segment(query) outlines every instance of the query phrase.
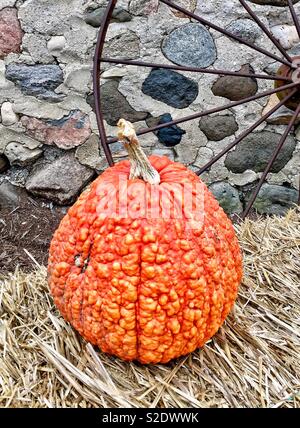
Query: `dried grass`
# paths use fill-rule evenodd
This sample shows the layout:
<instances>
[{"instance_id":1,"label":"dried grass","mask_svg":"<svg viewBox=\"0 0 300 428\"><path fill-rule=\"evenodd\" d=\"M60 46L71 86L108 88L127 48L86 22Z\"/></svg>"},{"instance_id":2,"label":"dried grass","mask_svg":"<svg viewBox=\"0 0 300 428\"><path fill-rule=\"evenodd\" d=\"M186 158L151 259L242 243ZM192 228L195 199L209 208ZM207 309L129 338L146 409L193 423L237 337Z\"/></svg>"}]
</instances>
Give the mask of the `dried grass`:
<instances>
[{"instance_id":1,"label":"dried grass","mask_svg":"<svg viewBox=\"0 0 300 428\"><path fill-rule=\"evenodd\" d=\"M300 407L300 301L299 297L300 273L300 211L297 209L289 212L285 218L271 218L245 222L237 227L244 254L245 277L234 309L222 329L204 348L167 365L145 366L135 363L127 363L103 354L81 339L59 315L48 292L45 267L39 267L29 275L17 270L8 277L1 277L0 302L0 407L165 407L196 407Z\"/></svg>"}]
</instances>

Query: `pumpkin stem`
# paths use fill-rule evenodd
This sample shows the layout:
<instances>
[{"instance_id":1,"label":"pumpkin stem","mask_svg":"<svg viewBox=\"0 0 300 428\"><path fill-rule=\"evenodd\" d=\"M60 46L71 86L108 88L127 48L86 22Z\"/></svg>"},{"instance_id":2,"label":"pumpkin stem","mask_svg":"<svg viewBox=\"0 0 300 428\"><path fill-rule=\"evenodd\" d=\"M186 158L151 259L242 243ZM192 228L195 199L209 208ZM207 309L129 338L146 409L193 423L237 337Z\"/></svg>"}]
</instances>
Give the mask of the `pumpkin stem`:
<instances>
[{"instance_id":1,"label":"pumpkin stem","mask_svg":"<svg viewBox=\"0 0 300 428\"><path fill-rule=\"evenodd\" d=\"M119 140L123 142L126 149L128 153L131 165L130 174L130 179L141 178L145 181L151 184L156 185L160 183L160 175L151 164L141 147L135 131L134 127L132 123L123 119L119 119L118 126L119 130L118 135Z\"/></svg>"}]
</instances>

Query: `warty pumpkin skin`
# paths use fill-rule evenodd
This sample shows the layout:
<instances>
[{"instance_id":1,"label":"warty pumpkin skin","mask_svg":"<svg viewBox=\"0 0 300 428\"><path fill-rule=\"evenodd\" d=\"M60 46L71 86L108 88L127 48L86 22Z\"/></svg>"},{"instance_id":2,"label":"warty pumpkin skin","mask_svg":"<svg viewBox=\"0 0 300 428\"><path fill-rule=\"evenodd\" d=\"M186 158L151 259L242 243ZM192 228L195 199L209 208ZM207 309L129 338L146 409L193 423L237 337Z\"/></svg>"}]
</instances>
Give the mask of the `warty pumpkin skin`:
<instances>
[{"instance_id":1,"label":"warty pumpkin skin","mask_svg":"<svg viewBox=\"0 0 300 428\"><path fill-rule=\"evenodd\" d=\"M64 217L51 242L48 271L49 284L55 303L63 316L86 340L99 347L104 352L115 355L125 360L137 360L143 363L166 363L172 359L189 353L202 346L218 331L234 304L242 275L242 260L239 245L231 222L200 178L181 164L172 162L166 157L151 156L149 160L160 176L160 189L177 187L189 182L193 186L200 185L204 198L202 227L186 230L186 218L135 218L109 217L99 212L99 205L105 196L105 184L110 183L116 187L117 199L124 199L124 189L118 189L119 178L126 176L129 184L134 182L148 201L152 185L140 179L129 180L130 161L123 161L108 169L90 185ZM169 205L174 207L174 194L162 191L159 203L168 198ZM128 201L132 200L132 194L128 194Z\"/></svg>"}]
</instances>

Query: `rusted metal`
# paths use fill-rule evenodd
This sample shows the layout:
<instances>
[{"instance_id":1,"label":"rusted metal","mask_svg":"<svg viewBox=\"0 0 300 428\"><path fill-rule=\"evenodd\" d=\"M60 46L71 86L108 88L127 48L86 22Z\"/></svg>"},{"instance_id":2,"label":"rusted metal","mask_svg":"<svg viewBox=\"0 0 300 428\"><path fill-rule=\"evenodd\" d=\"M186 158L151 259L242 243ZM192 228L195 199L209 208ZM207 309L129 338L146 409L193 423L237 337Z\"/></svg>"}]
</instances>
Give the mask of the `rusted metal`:
<instances>
[{"instance_id":1,"label":"rusted metal","mask_svg":"<svg viewBox=\"0 0 300 428\"><path fill-rule=\"evenodd\" d=\"M287 89L292 89L299 85L296 83L290 83L292 84L285 85L279 88L272 89L256 95L249 97L245 98L241 100L229 103L222 106L211 109L191 115L158 125L154 127L147 128L141 129L136 132L137 135L144 135L148 133L157 131L164 128L182 123L203 117L212 114L220 112L228 109L262 98ZM119 140L117 138L113 138L108 140L108 144L111 144Z\"/></svg>"},{"instance_id":2,"label":"rusted metal","mask_svg":"<svg viewBox=\"0 0 300 428\"><path fill-rule=\"evenodd\" d=\"M294 8L292 0L288 0L288 4L293 20L298 33L299 39L300 37L300 24Z\"/></svg>"},{"instance_id":3,"label":"rusted metal","mask_svg":"<svg viewBox=\"0 0 300 428\"><path fill-rule=\"evenodd\" d=\"M275 106L268 112L264 115L248 129L241 134L238 138L231 143L217 155L214 157L198 171L197 170L197 175L201 175L203 173L208 169L222 157L238 144L252 132L269 117L273 114L289 100L293 95L297 90L298 89L294 89L291 94L286 95L286 97Z\"/></svg>"},{"instance_id":4,"label":"rusted metal","mask_svg":"<svg viewBox=\"0 0 300 428\"><path fill-rule=\"evenodd\" d=\"M284 77L290 78L294 83L300 84L300 56L292 58L293 67L289 67L285 65L281 65L278 70L278 74ZM290 109L295 111L300 103L300 86L297 92L293 96L293 97L288 100L285 105ZM291 93L291 89L286 89L276 94L281 101L288 93ZM282 81L276 81L274 85L276 89L283 86Z\"/></svg>"},{"instance_id":5,"label":"rusted metal","mask_svg":"<svg viewBox=\"0 0 300 428\"><path fill-rule=\"evenodd\" d=\"M111 167L114 163L110 149L107 143L107 139L106 134L101 107L101 100L100 77L100 69L101 57L103 50L106 35L112 14L115 6L118 0L110 0L104 15L103 20L98 36L95 51L94 57L93 76L93 90L95 102L95 112L97 120L97 124L99 129L100 141L102 146L108 162Z\"/></svg>"},{"instance_id":6,"label":"rusted metal","mask_svg":"<svg viewBox=\"0 0 300 428\"><path fill-rule=\"evenodd\" d=\"M281 58L276 55L245 40L240 37L235 35L224 29L189 11L173 3L168 0L160 0L161 2L178 11L213 29L245 45L269 57L286 65L291 66L290 62Z\"/></svg>"},{"instance_id":7,"label":"rusted metal","mask_svg":"<svg viewBox=\"0 0 300 428\"><path fill-rule=\"evenodd\" d=\"M288 62L292 62L292 59L280 43L272 34L268 29L253 11L250 7L246 2L245 0L239 0L239 1L248 13L257 24L272 42L286 59L287 59Z\"/></svg>"},{"instance_id":8,"label":"rusted metal","mask_svg":"<svg viewBox=\"0 0 300 428\"><path fill-rule=\"evenodd\" d=\"M276 80L283 81L292 82L291 78L280 75L272 75L251 73L247 73L231 71L214 69L201 68L180 66L173 64L165 64L151 63L135 60L131 60L120 58L109 58L105 57L100 60L105 63L110 63L124 65L138 66L152 68L157 68L168 69L186 72L196 72L205 74L224 75L240 77L247 77L259 79L270 80Z\"/></svg>"},{"instance_id":9,"label":"rusted metal","mask_svg":"<svg viewBox=\"0 0 300 428\"><path fill-rule=\"evenodd\" d=\"M255 201L264 182L273 165L279 154L286 140L300 113L300 104L299 104L283 135L282 136L279 143L270 160L269 161L267 166L261 177L257 186L251 197L245 210L242 215L242 218L245 219L249 213Z\"/></svg>"}]
</instances>

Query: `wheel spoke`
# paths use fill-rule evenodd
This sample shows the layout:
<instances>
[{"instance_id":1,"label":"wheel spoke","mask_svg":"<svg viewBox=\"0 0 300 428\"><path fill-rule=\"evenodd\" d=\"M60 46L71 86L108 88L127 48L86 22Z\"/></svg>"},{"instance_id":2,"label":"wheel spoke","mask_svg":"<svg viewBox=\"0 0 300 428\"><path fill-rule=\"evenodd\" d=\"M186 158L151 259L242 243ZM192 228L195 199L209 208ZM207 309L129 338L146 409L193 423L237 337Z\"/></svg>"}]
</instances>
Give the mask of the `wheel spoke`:
<instances>
[{"instance_id":1,"label":"wheel spoke","mask_svg":"<svg viewBox=\"0 0 300 428\"><path fill-rule=\"evenodd\" d=\"M282 136L279 143L270 160L260 179L258 184L254 192L251 196L250 200L242 216L243 220L248 215L250 210L252 207L267 176L271 169L281 150L287 138L289 133L294 125L300 113L300 104L299 104L283 135Z\"/></svg>"},{"instance_id":2,"label":"wheel spoke","mask_svg":"<svg viewBox=\"0 0 300 428\"><path fill-rule=\"evenodd\" d=\"M289 82L293 81L290 78L278 75L257 74L253 73L247 73L230 71L214 69L198 68L194 67L187 67L170 64L165 64L149 63L141 61L124 59L120 58L107 58L105 57L100 60L103 62L117 64L137 66L140 66L152 68L159 68L190 72L198 72L206 74L226 75L231 76L243 77L247 77L259 79L287 81Z\"/></svg>"},{"instance_id":3,"label":"wheel spoke","mask_svg":"<svg viewBox=\"0 0 300 428\"><path fill-rule=\"evenodd\" d=\"M293 20L298 33L299 39L300 37L300 24L297 16L296 13L292 0L288 0L288 4Z\"/></svg>"},{"instance_id":4,"label":"wheel spoke","mask_svg":"<svg viewBox=\"0 0 300 428\"><path fill-rule=\"evenodd\" d=\"M272 42L289 62L292 63L292 59L287 53L281 44L276 39L268 29L253 11L250 7L246 2L245 0L239 0L242 5L248 13L257 24Z\"/></svg>"},{"instance_id":5,"label":"wheel spoke","mask_svg":"<svg viewBox=\"0 0 300 428\"><path fill-rule=\"evenodd\" d=\"M95 50L93 70L93 90L95 101L95 111L100 138L100 142L102 146L108 162L111 167L114 163L110 149L107 143L107 139L105 130L101 108L101 98L100 94L101 90L100 85L100 59L103 49L106 35L110 20L112 16L113 10L118 0L110 0L104 15L103 18L103 23L101 26L98 36Z\"/></svg>"},{"instance_id":6,"label":"wheel spoke","mask_svg":"<svg viewBox=\"0 0 300 428\"><path fill-rule=\"evenodd\" d=\"M202 117L215 113L216 113L253 101L285 90L294 88L300 84L296 83L290 83L292 84L285 85L278 88L273 89L241 100L226 104L222 106L207 110L203 112L198 113L191 115L178 119L149 128L142 129L137 131L137 135L142 135L162 129L168 127ZM113 138L108 140L108 144L114 143L119 140L117 138Z\"/></svg>"},{"instance_id":7,"label":"wheel spoke","mask_svg":"<svg viewBox=\"0 0 300 428\"><path fill-rule=\"evenodd\" d=\"M231 143L223 150L206 164L198 171L197 170L197 175L200 175L208 169L216 162L238 144L253 131L269 117L274 113L290 99L297 91L297 89L296 88L293 92L288 95L268 112L263 116L248 129L241 134L238 138Z\"/></svg>"},{"instance_id":8,"label":"wheel spoke","mask_svg":"<svg viewBox=\"0 0 300 428\"><path fill-rule=\"evenodd\" d=\"M292 64L284 59L281 58L276 55L269 52L264 49L257 46L243 39L216 25L197 15L173 3L168 0L159 0L163 3L174 9L175 9L182 13L215 30L222 33L227 36L257 51L290 67Z\"/></svg>"}]
</instances>

